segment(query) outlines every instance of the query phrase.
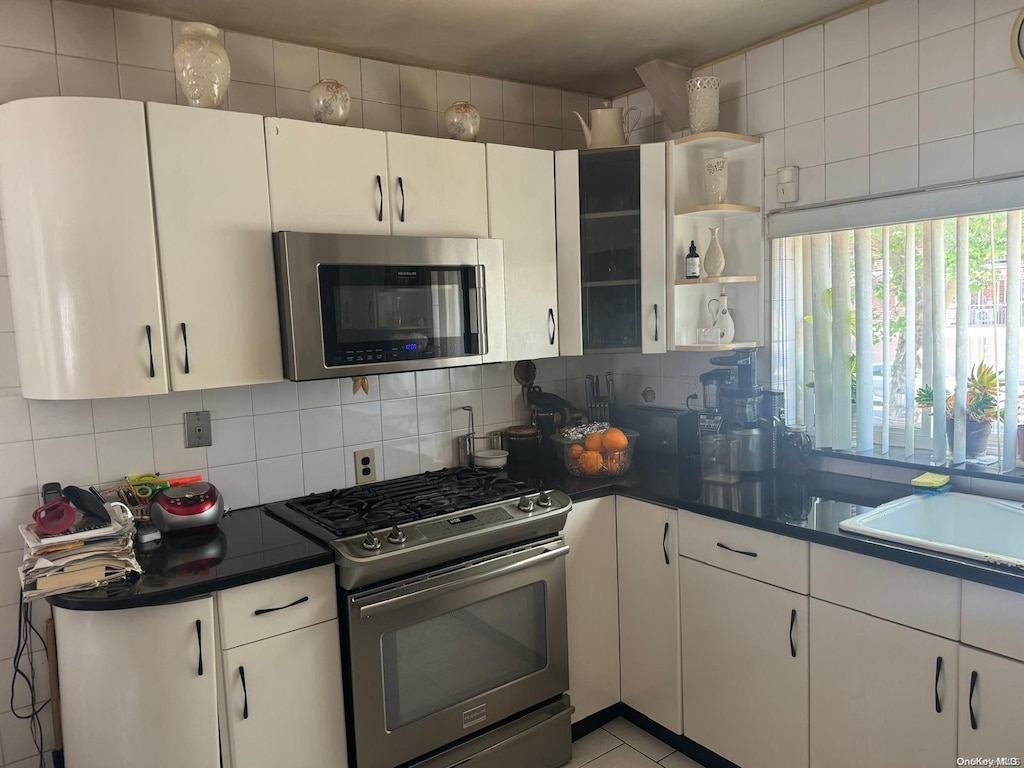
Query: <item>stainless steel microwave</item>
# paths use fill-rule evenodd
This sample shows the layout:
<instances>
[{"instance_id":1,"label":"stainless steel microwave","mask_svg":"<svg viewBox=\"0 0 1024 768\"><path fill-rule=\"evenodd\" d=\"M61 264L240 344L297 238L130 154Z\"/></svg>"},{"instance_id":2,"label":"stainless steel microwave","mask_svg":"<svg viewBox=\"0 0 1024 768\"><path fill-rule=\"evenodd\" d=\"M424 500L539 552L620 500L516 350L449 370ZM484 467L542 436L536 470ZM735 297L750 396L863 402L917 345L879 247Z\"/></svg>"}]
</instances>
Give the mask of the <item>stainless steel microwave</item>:
<instances>
[{"instance_id":1,"label":"stainless steel microwave","mask_svg":"<svg viewBox=\"0 0 1024 768\"><path fill-rule=\"evenodd\" d=\"M278 232L273 235L285 374L295 381L499 362L505 359L505 312L502 240L491 239L439 238Z\"/></svg>"}]
</instances>

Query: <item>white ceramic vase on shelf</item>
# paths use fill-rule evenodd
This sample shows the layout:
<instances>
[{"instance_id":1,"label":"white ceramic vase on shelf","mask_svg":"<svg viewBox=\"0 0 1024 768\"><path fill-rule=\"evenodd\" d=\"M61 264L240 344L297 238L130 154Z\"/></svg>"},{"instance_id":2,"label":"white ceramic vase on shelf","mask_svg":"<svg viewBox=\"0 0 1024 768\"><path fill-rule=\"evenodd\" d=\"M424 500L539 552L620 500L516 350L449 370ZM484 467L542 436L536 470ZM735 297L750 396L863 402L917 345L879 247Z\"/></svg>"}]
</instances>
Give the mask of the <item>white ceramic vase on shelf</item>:
<instances>
[{"instance_id":1,"label":"white ceramic vase on shelf","mask_svg":"<svg viewBox=\"0 0 1024 768\"><path fill-rule=\"evenodd\" d=\"M724 157L705 158L704 165L704 191L705 205L725 204L728 185L728 160Z\"/></svg>"},{"instance_id":2,"label":"white ceramic vase on shelf","mask_svg":"<svg viewBox=\"0 0 1024 768\"><path fill-rule=\"evenodd\" d=\"M704 76L688 80L686 84L689 103L690 130L693 134L717 130L719 121L719 78L711 76Z\"/></svg>"},{"instance_id":3,"label":"white ceramic vase on shelf","mask_svg":"<svg viewBox=\"0 0 1024 768\"><path fill-rule=\"evenodd\" d=\"M450 138L463 141L475 141L479 133L481 122L479 111L471 104L465 101L456 101L444 112L444 120L447 133Z\"/></svg>"},{"instance_id":4,"label":"white ceramic vase on shelf","mask_svg":"<svg viewBox=\"0 0 1024 768\"><path fill-rule=\"evenodd\" d=\"M711 234L710 241L705 251L703 260L703 264L706 274L711 277L715 277L719 276L723 273L725 266L725 257L720 243L718 237L720 227L710 227L709 229Z\"/></svg>"},{"instance_id":5,"label":"white ceramic vase on shelf","mask_svg":"<svg viewBox=\"0 0 1024 768\"><path fill-rule=\"evenodd\" d=\"M346 87L334 79L322 79L309 89L310 104L315 121L328 124L342 126L346 125L351 110L351 99L350 94Z\"/></svg>"},{"instance_id":6,"label":"white ceramic vase on shelf","mask_svg":"<svg viewBox=\"0 0 1024 768\"><path fill-rule=\"evenodd\" d=\"M181 36L173 51L173 61L176 77L184 95L192 106L207 108L219 108L226 96L231 77L230 62L226 51L218 38L220 30L215 26L200 22L188 22L182 25Z\"/></svg>"}]
</instances>

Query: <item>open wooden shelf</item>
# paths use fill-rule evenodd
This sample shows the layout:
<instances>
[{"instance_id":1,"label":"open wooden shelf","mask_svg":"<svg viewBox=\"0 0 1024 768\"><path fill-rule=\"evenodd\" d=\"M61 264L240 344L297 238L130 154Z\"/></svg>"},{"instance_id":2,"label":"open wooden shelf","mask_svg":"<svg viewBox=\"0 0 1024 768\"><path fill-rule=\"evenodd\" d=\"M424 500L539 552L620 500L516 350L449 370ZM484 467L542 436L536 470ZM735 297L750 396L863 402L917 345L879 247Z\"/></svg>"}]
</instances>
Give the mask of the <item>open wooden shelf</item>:
<instances>
[{"instance_id":1,"label":"open wooden shelf","mask_svg":"<svg viewBox=\"0 0 1024 768\"><path fill-rule=\"evenodd\" d=\"M695 279L679 279L675 280L675 286L695 286L704 284L721 283L750 283L759 281L759 277L755 275L734 275L732 276L705 276Z\"/></svg>"},{"instance_id":2,"label":"open wooden shelf","mask_svg":"<svg viewBox=\"0 0 1024 768\"><path fill-rule=\"evenodd\" d=\"M697 149L721 154L751 145L760 143L760 137L751 136L721 131L711 131L682 137L675 140L676 145L687 145L688 149Z\"/></svg>"},{"instance_id":3,"label":"open wooden shelf","mask_svg":"<svg viewBox=\"0 0 1024 768\"><path fill-rule=\"evenodd\" d=\"M713 204L711 205L700 205L700 206L677 209L675 213L676 216L697 215L712 215L721 216L726 218L739 215L760 214L760 208L757 206L734 204Z\"/></svg>"}]
</instances>

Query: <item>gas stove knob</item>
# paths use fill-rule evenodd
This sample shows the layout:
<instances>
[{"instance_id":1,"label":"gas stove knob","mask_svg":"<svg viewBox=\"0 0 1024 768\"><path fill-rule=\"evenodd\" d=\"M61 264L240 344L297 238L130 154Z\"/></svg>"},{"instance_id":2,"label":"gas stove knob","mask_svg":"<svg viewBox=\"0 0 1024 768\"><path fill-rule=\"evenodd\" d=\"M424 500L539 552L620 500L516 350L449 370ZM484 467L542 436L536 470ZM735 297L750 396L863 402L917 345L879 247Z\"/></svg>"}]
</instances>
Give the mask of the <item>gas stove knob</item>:
<instances>
[{"instance_id":1,"label":"gas stove knob","mask_svg":"<svg viewBox=\"0 0 1024 768\"><path fill-rule=\"evenodd\" d=\"M379 550L382 545L381 541L372 531L367 533L361 544L364 549L371 551Z\"/></svg>"},{"instance_id":2,"label":"gas stove knob","mask_svg":"<svg viewBox=\"0 0 1024 768\"><path fill-rule=\"evenodd\" d=\"M388 534L387 538L388 542L395 545L399 545L405 543L407 536L396 524Z\"/></svg>"},{"instance_id":3,"label":"gas stove knob","mask_svg":"<svg viewBox=\"0 0 1024 768\"><path fill-rule=\"evenodd\" d=\"M542 490L539 494L537 498L536 503L538 506L547 508L551 506L552 502L551 498L547 492Z\"/></svg>"},{"instance_id":4,"label":"gas stove knob","mask_svg":"<svg viewBox=\"0 0 1024 768\"><path fill-rule=\"evenodd\" d=\"M520 497L518 504L518 509L525 512L532 512L535 508L535 503L533 499L531 499L525 495Z\"/></svg>"}]
</instances>

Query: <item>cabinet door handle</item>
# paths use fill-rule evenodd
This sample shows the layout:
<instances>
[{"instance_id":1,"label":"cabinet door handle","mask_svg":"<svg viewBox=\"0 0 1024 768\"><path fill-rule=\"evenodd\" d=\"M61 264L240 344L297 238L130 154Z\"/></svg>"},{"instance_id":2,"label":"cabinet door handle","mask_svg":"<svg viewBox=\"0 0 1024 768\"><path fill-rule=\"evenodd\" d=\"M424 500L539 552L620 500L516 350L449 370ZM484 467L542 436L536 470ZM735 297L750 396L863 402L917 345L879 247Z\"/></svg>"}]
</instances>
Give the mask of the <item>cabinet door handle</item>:
<instances>
[{"instance_id":1,"label":"cabinet door handle","mask_svg":"<svg viewBox=\"0 0 1024 768\"><path fill-rule=\"evenodd\" d=\"M797 654L794 632L796 625L797 613L796 609L792 609L791 612L789 632L789 638L791 654L791 658L796 658Z\"/></svg>"},{"instance_id":2,"label":"cabinet door handle","mask_svg":"<svg viewBox=\"0 0 1024 768\"><path fill-rule=\"evenodd\" d=\"M756 558L758 556L756 552L735 549L721 542L717 542L716 546L718 547L734 553Z\"/></svg>"},{"instance_id":3,"label":"cabinet door handle","mask_svg":"<svg viewBox=\"0 0 1024 768\"><path fill-rule=\"evenodd\" d=\"M239 676L243 691L243 719L248 719L249 715L248 707L247 690L244 668L244 666L239 666Z\"/></svg>"},{"instance_id":4,"label":"cabinet door handle","mask_svg":"<svg viewBox=\"0 0 1024 768\"><path fill-rule=\"evenodd\" d=\"M378 221L381 222L383 221L383 202L382 179L381 175L376 175L376 182L378 190L379 200L378 217Z\"/></svg>"},{"instance_id":5,"label":"cabinet door handle","mask_svg":"<svg viewBox=\"0 0 1024 768\"><path fill-rule=\"evenodd\" d=\"M189 353L187 335L187 329L186 325L183 321L180 326L184 345L184 351L185 355L184 360L184 374L190 374Z\"/></svg>"},{"instance_id":6,"label":"cabinet door handle","mask_svg":"<svg viewBox=\"0 0 1024 768\"><path fill-rule=\"evenodd\" d=\"M669 532L669 522L666 521L664 526L662 543L665 562L666 565L669 565L671 561L669 555L667 548L667 539Z\"/></svg>"},{"instance_id":7,"label":"cabinet door handle","mask_svg":"<svg viewBox=\"0 0 1024 768\"><path fill-rule=\"evenodd\" d=\"M151 325L146 325L145 327L147 339L149 356L149 378L155 378L155 371L152 346L152 329Z\"/></svg>"},{"instance_id":8,"label":"cabinet door handle","mask_svg":"<svg viewBox=\"0 0 1024 768\"><path fill-rule=\"evenodd\" d=\"M303 596L286 605L276 607L267 609L258 609L254 611L254 615L258 616L286 609L309 601L309 596Z\"/></svg>"},{"instance_id":9,"label":"cabinet door handle","mask_svg":"<svg viewBox=\"0 0 1024 768\"><path fill-rule=\"evenodd\" d=\"M203 665L202 640L202 621L198 619L195 622L198 651L198 667L197 672L198 676L203 676L204 672Z\"/></svg>"},{"instance_id":10,"label":"cabinet door handle","mask_svg":"<svg viewBox=\"0 0 1024 768\"><path fill-rule=\"evenodd\" d=\"M400 222L405 222L406 197L405 196L403 179L400 175L398 178L398 184L402 199L399 218Z\"/></svg>"},{"instance_id":11,"label":"cabinet door handle","mask_svg":"<svg viewBox=\"0 0 1024 768\"><path fill-rule=\"evenodd\" d=\"M659 325L658 308L658 304L654 304L654 318L655 322L654 337L655 342L659 341Z\"/></svg>"},{"instance_id":12,"label":"cabinet door handle","mask_svg":"<svg viewBox=\"0 0 1024 768\"><path fill-rule=\"evenodd\" d=\"M935 703L935 712L941 714L942 710L942 705L939 693L939 682L943 666L943 660L941 656L936 657L934 689Z\"/></svg>"},{"instance_id":13,"label":"cabinet door handle","mask_svg":"<svg viewBox=\"0 0 1024 768\"><path fill-rule=\"evenodd\" d=\"M554 345L555 341L556 323L553 308L549 308L548 313L548 326L549 344Z\"/></svg>"},{"instance_id":14,"label":"cabinet door handle","mask_svg":"<svg viewBox=\"0 0 1024 768\"><path fill-rule=\"evenodd\" d=\"M978 726L976 714L974 708L974 698L976 687L978 680L978 671L972 671L971 673L968 702L969 706L970 724L972 730L977 730Z\"/></svg>"}]
</instances>

